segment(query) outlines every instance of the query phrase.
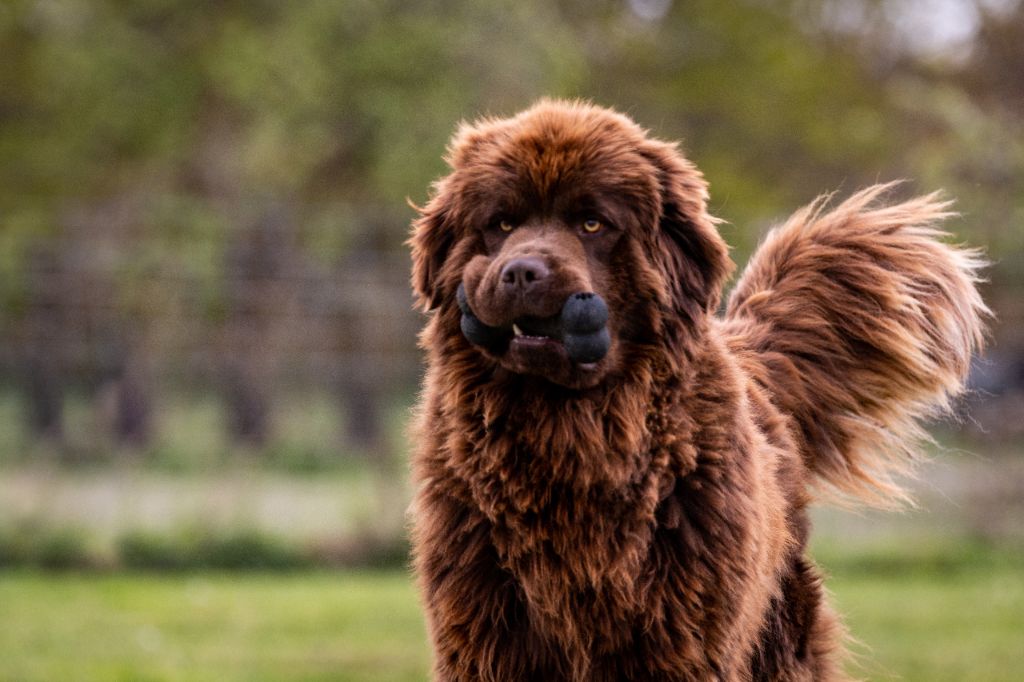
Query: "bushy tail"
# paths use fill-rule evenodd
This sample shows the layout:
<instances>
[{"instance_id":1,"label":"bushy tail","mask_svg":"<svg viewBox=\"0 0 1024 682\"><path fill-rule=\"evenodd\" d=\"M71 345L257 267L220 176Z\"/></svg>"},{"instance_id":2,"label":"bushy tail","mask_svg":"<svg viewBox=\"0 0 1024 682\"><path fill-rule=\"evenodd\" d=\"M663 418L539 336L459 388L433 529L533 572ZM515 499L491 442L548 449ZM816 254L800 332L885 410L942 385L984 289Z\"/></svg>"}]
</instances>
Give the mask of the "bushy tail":
<instances>
[{"instance_id":1,"label":"bushy tail","mask_svg":"<svg viewBox=\"0 0 1024 682\"><path fill-rule=\"evenodd\" d=\"M949 205L934 194L887 206L878 202L893 184L868 187L826 213L827 198L819 199L770 232L750 262L730 298L725 323L730 345L744 356L779 408L794 417L803 457L812 472L843 495L885 507L907 498L894 477L907 472L918 458L918 447L927 437L918 420L949 412L951 399L962 391L972 355L983 343L985 319L990 315L976 288L978 272L986 264L978 251L948 245L937 225L950 216Z\"/></svg>"}]
</instances>

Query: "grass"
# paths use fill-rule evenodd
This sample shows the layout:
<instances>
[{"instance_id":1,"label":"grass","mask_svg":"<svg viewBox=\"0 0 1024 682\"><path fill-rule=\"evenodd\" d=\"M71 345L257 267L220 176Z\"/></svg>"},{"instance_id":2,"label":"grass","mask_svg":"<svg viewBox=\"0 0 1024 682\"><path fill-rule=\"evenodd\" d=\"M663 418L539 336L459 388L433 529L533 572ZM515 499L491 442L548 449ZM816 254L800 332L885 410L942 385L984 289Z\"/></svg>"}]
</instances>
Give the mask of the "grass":
<instances>
[{"instance_id":1,"label":"grass","mask_svg":"<svg viewBox=\"0 0 1024 682\"><path fill-rule=\"evenodd\" d=\"M397 681L425 679L429 657L419 608L407 574L399 571L374 573L364 572L267 574L80 574L0 572L0 680L277 680ZM870 680L1009 682L1024 668L1024 561L1018 556L973 551L954 554L955 560L935 563L910 554L906 561L845 560L830 550L825 558L834 599L857 640L858 666L851 672Z\"/></svg>"},{"instance_id":2,"label":"grass","mask_svg":"<svg viewBox=\"0 0 1024 682\"><path fill-rule=\"evenodd\" d=\"M61 680L204 681L339 680L352 682L378 680L423 680L428 657L420 614L407 576L399 572L375 574L354 572L277 575L196 574L189 576L0 573L0 604L4 604L0 629L0 680Z\"/></svg>"},{"instance_id":3,"label":"grass","mask_svg":"<svg viewBox=\"0 0 1024 682\"><path fill-rule=\"evenodd\" d=\"M983 681L988 682L1019 680L1024 666L1024 570L1004 568L991 571L972 571L943 575L920 573L905 576L839 575L829 583L839 610L843 613L851 633L860 643L851 647L858 657L857 665L850 670L865 679L941 682Z\"/></svg>"}]
</instances>

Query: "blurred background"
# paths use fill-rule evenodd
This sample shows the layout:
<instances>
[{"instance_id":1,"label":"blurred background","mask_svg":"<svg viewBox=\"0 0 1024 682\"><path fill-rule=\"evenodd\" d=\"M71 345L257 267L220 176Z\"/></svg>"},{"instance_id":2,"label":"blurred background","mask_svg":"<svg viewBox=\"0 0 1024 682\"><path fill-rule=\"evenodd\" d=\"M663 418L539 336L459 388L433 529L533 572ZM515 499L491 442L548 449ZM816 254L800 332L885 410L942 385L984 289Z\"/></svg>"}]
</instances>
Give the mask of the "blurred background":
<instances>
[{"instance_id":1,"label":"blurred background","mask_svg":"<svg viewBox=\"0 0 1024 682\"><path fill-rule=\"evenodd\" d=\"M626 112L659 137L678 140L711 182L712 208L741 265L766 229L823 192L846 194L873 182L906 177L903 195L943 188L962 214L947 225L957 239L985 248L994 263L983 293L997 315L991 348L976 364L958 422L937 429L939 445L914 485L919 507L900 513L819 511L816 552L857 643L853 673L869 679L1013 680L1024 666L1024 130L1024 4L1019 0L596 0L392 1L5 0L0 6L0 680L409 680L424 679L430 657L406 563L407 444L403 433L421 371L404 241L413 212L445 169L441 156L456 122L486 114L510 115L542 96L582 97Z\"/></svg>"}]
</instances>

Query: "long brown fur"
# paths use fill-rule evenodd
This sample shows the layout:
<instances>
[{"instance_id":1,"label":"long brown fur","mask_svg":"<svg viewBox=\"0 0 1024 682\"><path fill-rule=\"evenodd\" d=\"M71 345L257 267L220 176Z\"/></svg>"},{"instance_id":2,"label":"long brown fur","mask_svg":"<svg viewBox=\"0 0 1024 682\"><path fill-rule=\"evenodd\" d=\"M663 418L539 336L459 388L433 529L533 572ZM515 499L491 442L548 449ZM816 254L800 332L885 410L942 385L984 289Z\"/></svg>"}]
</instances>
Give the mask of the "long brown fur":
<instances>
[{"instance_id":1,"label":"long brown fur","mask_svg":"<svg viewBox=\"0 0 1024 682\"><path fill-rule=\"evenodd\" d=\"M732 264L707 208L706 182L674 145L652 139L625 116L586 104L544 101L516 117L463 126L450 147L451 173L440 181L412 230L413 285L423 307L433 312L421 337L428 368L415 428L413 529L414 559L434 650L435 680L614 682L626 680L840 680L841 629L826 602L818 571L806 555L809 489L819 483L876 503L901 495L890 476L912 460L918 418L940 412L961 389L971 355L980 345L985 306L975 290L978 254L945 244L935 227L947 214L934 196L885 207L880 202L887 187L868 188L827 213L819 200L770 234L746 269L721 320L713 315ZM471 304L493 325L512 314L494 293L496 268L523 252L548 259L556 280L542 308L562 299L564 287L590 286L609 303L612 345L607 357L589 369L552 361L535 367L469 344L461 331L455 291L463 283ZM584 248L565 235L575 196L606 201L617 228ZM502 242L487 231L495 216L510 209L524 216L520 232Z\"/></svg>"},{"instance_id":2,"label":"long brown fur","mask_svg":"<svg viewBox=\"0 0 1024 682\"><path fill-rule=\"evenodd\" d=\"M934 227L952 215L935 194L888 206L878 204L893 184L865 188L826 214L824 198L797 212L782 226L770 233L747 267L729 302L725 329L736 352L755 351L750 371L769 389L780 409L795 419L800 448L808 468L840 492L883 506L907 498L893 477L908 472L917 457L916 444L927 437L919 426L919 419L943 415L961 389L973 353L983 342L982 318L989 314L975 287L983 262L976 250L953 248L939 240L949 236Z\"/></svg>"}]
</instances>

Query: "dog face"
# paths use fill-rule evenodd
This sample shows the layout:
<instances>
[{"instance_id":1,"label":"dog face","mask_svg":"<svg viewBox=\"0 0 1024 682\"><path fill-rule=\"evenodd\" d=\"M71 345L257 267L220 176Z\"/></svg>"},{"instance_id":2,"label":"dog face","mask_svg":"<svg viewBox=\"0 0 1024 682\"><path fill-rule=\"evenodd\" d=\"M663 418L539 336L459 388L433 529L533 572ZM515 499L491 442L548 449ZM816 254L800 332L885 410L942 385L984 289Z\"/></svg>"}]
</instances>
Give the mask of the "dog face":
<instances>
[{"instance_id":1,"label":"dog face","mask_svg":"<svg viewBox=\"0 0 1024 682\"><path fill-rule=\"evenodd\" d=\"M412 227L413 285L424 308L462 307L461 332L485 355L512 372L537 375L570 388L592 387L623 367L630 347L665 342L665 325L677 323L693 328L717 304L721 286L733 265L706 209L707 187L700 173L670 144L648 138L636 124L615 112L584 104L544 101L515 117L463 126L450 144L448 159L452 172L435 185L435 194Z\"/></svg>"}]
</instances>

